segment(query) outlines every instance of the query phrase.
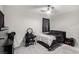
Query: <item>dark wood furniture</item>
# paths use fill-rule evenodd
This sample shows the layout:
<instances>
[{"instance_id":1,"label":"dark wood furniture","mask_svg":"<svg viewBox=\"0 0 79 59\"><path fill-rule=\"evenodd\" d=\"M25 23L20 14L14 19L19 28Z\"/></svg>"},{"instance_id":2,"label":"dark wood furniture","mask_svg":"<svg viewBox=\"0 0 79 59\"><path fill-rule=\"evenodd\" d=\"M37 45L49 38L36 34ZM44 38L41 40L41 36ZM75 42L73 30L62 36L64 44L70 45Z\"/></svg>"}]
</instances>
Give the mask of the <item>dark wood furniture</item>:
<instances>
[{"instance_id":1,"label":"dark wood furniture","mask_svg":"<svg viewBox=\"0 0 79 59\"><path fill-rule=\"evenodd\" d=\"M50 35L54 35L55 36L57 41L61 43L63 43L66 38L66 32L64 31L52 30L51 29L49 33L46 34Z\"/></svg>"},{"instance_id":2,"label":"dark wood furniture","mask_svg":"<svg viewBox=\"0 0 79 59\"><path fill-rule=\"evenodd\" d=\"M6 45L4 45L4 50L6 53L7 54L13 54L14 52L13 46L14 40L14 36L17 34L15 32L12 32L7 34L8 35L6 43Z\"/></svg>"},{"instance_id":3,"label":"dark wood furniture","mask_svg":"<svg viewBox=\"0 0 79 59\"><path fill-rule=\"evenodd\" d=\"M49 47L48 51L49 49L49 51L54 50L58 47L63 43L64 43L64 42L66 38L66 32L64 31L52 30L50 30L50 32L46 34L48 35L52 35L56 37L56 40L53 40L50 46Z\"/></svg>"},{"instance_id":4,"label":"dark wood furniture","mask_svg":"<svg viewBox=\"0 0 79 59\"><path fill-rule=\"evenodd\" d=\"M75 39L73 38L66 38L64 42L66 44L71 46L75 46Z\"/></svg>"},{"instance_id":5,"label":"dark wood furniture","mask_svg":"<svg viewBox=\"0 0 79 59\"><path fill-rule=\"evenodd\" d=\"M0 54L4 54L5 53L4 48L5 43L7 39L7 33L6 35L7 31L6 30L4 31L0 31Z\"/></svg>"},{"instance_id":6,"label":"dark wood furniture","mask_svg":"<svg viewBox=\"0 0 79 59\"><path fill-rule=\"evenodd\" d=\"M41 41L38 41L38 43L45 47L47 49L49 50L47 51L51 51L54 50L60 46L61 46L62 43L65 44L72 46L75 46L75 39L71 38L66 38L66 32L64 31L52 30L51 30L47 33L45 34L50 35L54 35L56 38L56 40L53 40L50 46L46 43Z\"/></svg>"},{"instance_id":7,"label":"dark wood furniture","mask_svg":"<svg viewBox=\"0 0 79 59\"><path fill-rule=\"evenodd\" d=\"M53 40L52 44L51 45L51 46L58 43L63 43L71 46L75 46L75 39L73 38L66 38L66 32L64 31L52 30L51 29L49 33L46 34L50 35L54 35L56 38L56 40Z\"/></svg>"},{"instance_id":8,"label":"dark wood furniture","mask_svg":"<svg viewBox=\"0 0 79 59\"><path fill-rule=\"evenodd\" d=\"M51 30L48 32L44 34L51 35L52 35L56 37L56 40L53 40L50 46L44 42L39 41L37 42L43 46L49 50L47 51L52 51L59 47L60 46L62 45L60 44L66 44L71 46L75 46L75 39L71 38L66 38L66 32L64 31L52 30Z\"/></svg>"}]
</instances>

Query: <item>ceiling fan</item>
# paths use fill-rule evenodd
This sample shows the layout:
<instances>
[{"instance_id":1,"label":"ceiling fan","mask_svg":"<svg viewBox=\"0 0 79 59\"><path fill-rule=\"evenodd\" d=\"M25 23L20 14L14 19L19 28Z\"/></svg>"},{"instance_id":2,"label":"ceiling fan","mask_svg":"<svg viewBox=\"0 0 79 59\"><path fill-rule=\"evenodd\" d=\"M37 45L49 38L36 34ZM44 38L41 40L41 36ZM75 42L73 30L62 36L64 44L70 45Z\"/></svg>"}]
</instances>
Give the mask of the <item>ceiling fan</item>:
<instances>
[{"instance_id":1,"label":"ceiling fan","mask_svg":"<svg viewBox=\"0 0 79 59\"><path fill-rule=\"evenodd\" d=\"M46 9L41 9L41 12L48 12L53 10L55 8L51 5L48 5L44 8Z\"/></svg>"}]
</instances>

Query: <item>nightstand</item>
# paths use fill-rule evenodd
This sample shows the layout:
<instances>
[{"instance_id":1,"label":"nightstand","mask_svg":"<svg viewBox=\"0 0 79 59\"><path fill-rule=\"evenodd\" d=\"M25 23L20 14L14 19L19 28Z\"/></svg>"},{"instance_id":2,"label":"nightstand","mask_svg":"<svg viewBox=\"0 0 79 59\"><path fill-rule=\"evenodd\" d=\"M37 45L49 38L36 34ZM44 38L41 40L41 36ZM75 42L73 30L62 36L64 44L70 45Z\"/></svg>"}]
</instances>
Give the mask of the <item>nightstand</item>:
<instances>
[{"instance_id":1,"label":"nightstand","mask_svg":"<svg viewBox=\"0 0 79 59\"><path fill-rule=\"evenodd\" d=\"M75 46L75 39L73 38L66 38L64 42L66 44L71 46Z\"/></svg>"}]
</instances>

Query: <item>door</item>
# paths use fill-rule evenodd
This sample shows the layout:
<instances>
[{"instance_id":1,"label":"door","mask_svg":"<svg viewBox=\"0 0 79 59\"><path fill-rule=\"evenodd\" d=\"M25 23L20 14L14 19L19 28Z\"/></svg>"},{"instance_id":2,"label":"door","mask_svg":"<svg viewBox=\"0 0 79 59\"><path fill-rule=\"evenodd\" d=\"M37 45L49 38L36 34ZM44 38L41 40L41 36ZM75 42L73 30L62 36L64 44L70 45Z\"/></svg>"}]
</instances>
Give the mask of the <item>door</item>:
<instances>
[{"instance_id":1,"label":"door","mask_svg":"<svg viewBox=\"0 0 79 59\"><path fill-rule=\"evenodd\" d=\"M46 18L43 18L42 23L42 32L49 32L50 30L50 20Z\"/></svg>"}]
</instances>

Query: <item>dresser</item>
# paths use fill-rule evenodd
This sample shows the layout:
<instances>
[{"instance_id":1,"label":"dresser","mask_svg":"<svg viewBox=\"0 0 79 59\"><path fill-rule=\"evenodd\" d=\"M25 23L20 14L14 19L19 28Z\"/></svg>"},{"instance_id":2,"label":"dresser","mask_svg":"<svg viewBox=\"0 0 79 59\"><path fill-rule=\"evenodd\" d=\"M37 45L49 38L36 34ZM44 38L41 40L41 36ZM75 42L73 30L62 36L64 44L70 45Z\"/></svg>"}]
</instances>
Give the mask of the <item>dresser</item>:
<instances>
[{"instance_id":1,"label":"dresser","mask_svg":"<svg viewBox=\"0 0 79 59\"><path fill-rule=\"evenodd\" d=\"M4 51L4 46L7 39L7 30L3 30L5 31L0 31L0 55L2 53L3 55Z\"/></svg>"}]
</instances>

